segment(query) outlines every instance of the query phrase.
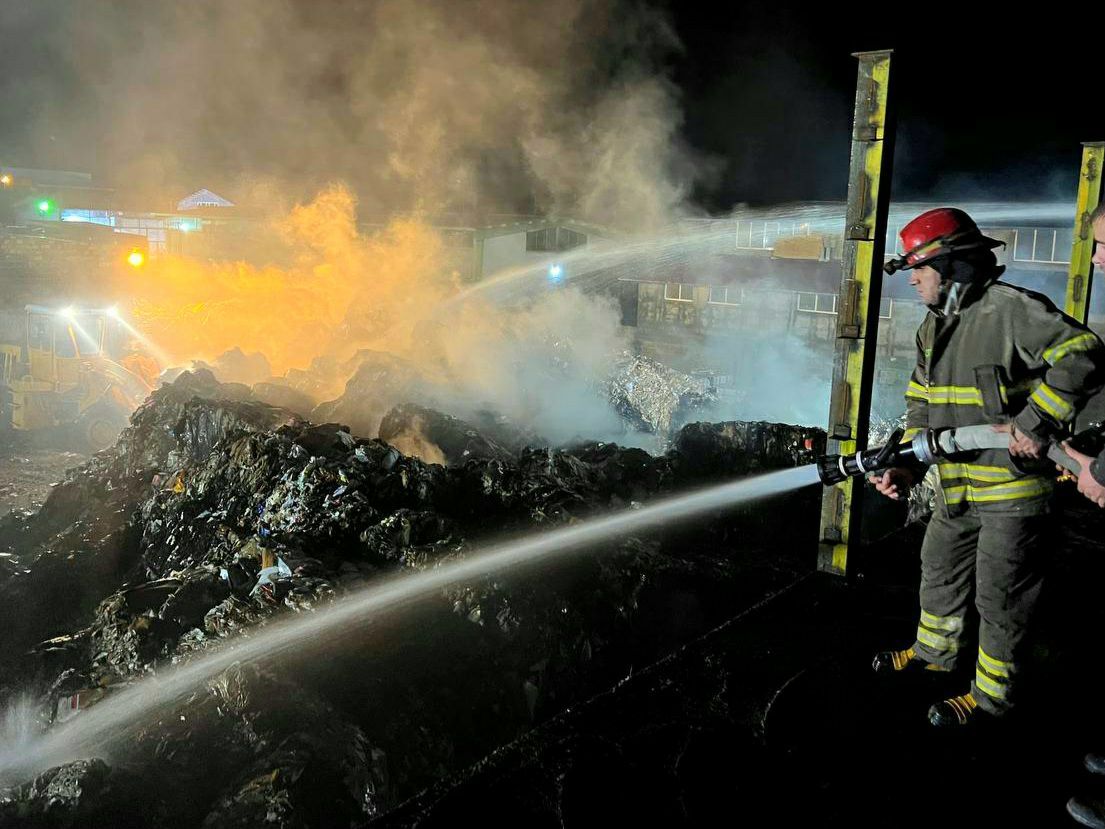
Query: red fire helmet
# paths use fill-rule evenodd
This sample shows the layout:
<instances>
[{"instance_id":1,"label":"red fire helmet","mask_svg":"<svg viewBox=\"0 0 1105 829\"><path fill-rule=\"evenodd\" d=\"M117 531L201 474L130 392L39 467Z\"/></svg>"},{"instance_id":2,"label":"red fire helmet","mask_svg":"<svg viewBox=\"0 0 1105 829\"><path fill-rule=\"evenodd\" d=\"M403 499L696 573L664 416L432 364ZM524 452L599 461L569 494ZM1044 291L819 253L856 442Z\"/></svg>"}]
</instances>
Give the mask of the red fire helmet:
<instances>
[{"instance_id":1,"label":"red fire helmet","mask_svg":"<svg viewBox=\"0 0 1105 829\"><path fill-rule=\"evenodd\" d=\"M900 230L900 236L905 254L901 257L889 259L883 268L889 275L899 270L911 269L939 256L979 248L993 249L1006 243L983 235L976 224L967 213L956 208L938 208L926 212L912 220Z\"/></svg>"}]
</instances>

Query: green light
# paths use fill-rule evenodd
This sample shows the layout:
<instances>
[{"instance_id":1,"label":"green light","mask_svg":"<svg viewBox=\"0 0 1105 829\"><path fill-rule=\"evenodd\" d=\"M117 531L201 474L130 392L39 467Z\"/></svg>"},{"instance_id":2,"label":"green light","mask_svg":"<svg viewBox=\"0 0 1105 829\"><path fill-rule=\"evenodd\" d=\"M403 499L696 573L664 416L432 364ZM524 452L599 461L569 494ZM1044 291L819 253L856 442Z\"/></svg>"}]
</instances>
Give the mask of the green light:
<instances>
[{"instance_id":1,"label":"green light","mask_svg":"<svg viewBox=\"0 0 1105 829\"><path fill-rule=\"evenodd\" d=\"M52 211L54 206L52 201L48 199L43 199L38 202L36 206L39 213L44 214L48 214Z\"/></svg>"}]
</instances>

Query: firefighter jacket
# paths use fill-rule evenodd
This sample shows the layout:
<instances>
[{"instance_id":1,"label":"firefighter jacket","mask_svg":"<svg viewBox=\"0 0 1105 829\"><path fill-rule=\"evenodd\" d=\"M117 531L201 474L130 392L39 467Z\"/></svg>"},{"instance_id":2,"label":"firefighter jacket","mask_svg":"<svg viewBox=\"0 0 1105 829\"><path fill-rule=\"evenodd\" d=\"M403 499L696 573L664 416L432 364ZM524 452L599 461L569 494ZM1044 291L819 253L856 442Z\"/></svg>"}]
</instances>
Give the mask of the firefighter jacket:
<instances>
[{"instance_id":1,"label":"firefighter jacket","mask_svg":"<svg viewBox=\"0 0 1105 829\"><path fill-rule=\"evenodd\" d=\"M1019 430L1045 443L1061 435L1088 397L1105 385L1105 347L1093 332L1057 310L1047 297L997 281L966 284L957 306L941 311L931 309L917 333L918 361L905 395L907 404L906 440L922 429L1013 422ZM950 515L962 513L971 503L984 510L1024 509L1044 502L1050 493L1053 464L1036 465L1036 474L1026 473L1004 449L981 451L967 459L937 463L938 489Z\"/></svg>"}]
</instances>

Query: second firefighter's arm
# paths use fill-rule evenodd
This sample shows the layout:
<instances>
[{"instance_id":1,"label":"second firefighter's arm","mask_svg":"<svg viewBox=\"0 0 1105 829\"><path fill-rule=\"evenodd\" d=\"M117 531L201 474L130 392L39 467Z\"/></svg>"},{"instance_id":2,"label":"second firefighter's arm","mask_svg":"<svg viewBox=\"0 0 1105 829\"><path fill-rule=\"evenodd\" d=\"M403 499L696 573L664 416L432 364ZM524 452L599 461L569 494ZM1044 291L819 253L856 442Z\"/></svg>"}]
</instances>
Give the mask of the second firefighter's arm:
<instances>
[{"instance_id":1,"label":"second firefighter's arm","mask_svg":"<svg viewBox=\"0 0 1105 829\"><path fill-rule=\"evenodd\" d=\"M1090 396L1100 390L1105 382L1105 348L1097 335L1049 305L1039 301L1029 301L1022 306L1026 318L1018 321L1018 352L1030 369L1046 368L1041 382L1031 393L1024 408L1013 420L1016 428L1042 443L1061 434Z\"/></svg>"}]
</instances>

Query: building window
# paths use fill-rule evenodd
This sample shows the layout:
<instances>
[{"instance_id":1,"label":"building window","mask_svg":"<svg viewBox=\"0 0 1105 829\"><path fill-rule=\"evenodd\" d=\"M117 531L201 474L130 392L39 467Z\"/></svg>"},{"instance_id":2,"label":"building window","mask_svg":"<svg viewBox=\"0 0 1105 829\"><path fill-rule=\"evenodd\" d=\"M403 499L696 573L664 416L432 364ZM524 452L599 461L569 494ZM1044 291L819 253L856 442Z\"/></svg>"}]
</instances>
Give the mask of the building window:
<instances>
[{"instance_id":1,"label":"building window","mask_svg":"<svg viewBox=\"0 0 1105 829\"><path fill-rule=\"evenodd\" d=\"M62 209L60 213L61 222L76 222L89 223L106 226L114 226L116 222L114 214L109 211L101 210L71 209Z\"/></svg>"},{"instance_id":2,"label":"building window","mask_svg":"<svg viewBox=\"0 0 1105 829\"><path fill-rule=\"evenodd\" d=\"M837 295L826 293L798 292L797 297L797 310L812 313L837 314Z\"/></svg>"},{"instance_id":3,"label":"building window","mask_svg":"<svg viewBox=\"0 0 1105 829\"><path fill-rule=\"evenodd\" d=\"M692 302L693 298L694 285L686 283L665 283L665 291L664 296L665 300L675 301Z\"/></svg>"},{"instance_id":4,"label":"building window","mask_svg":"<svg viewBox=\"0 0 1105 829\"><path fill-rule=\"evenodd\" d=\"M798 292L797 307L799 311L811 313L836 314L838 295L825 293ZM892 319L894 301L890 298L880 298L879 319Z\"/></svg>"},{"instance_id":5,"label":"building window","mask_svg":"<svg viewBox=\"0 0 1105 829\"><path fill-rule=\"evenodd\" d=\"M798 292L797 307L799 311L811 313L836 314L838 295L825 293ZM880 298L879 319L892 319L894 300L890 298Z\"/></svg>"},{"instance_id":6,"label":"building window","mask_svg":"<svg viewBox=\"0 0 1105 829\"><path fill-rule=\"evenodd\" d=\"M470 231L460 231L446 230L441 232L441 238L444 246L454 248L460 248L471 249L473 244L473 233Z\"/></svg>"},{"instance_id":7,"label":"building window","mask_svg":"<svg viewBox=\"0 0 1105 829\"><path fill-rule=\"evenodd\" d=\"M576 232L564 227L551 227L527 232L526 237L526 252L563 252L586 244L588 239L586 234Z\"/></svg>"},{"instance_id":8,"label":"building window","mask_svg":"<svg viewBox=\"0 0 1105 829\"><path fill-rule=\"evenodd\" d=\"M556 250L555 246L556 240L556 228L546 228L539 230L526 232L526 250L529 252L551 252Z\"/></svg>"},{"instance_id":9,"label":"building window","mask_svg":"<svg viewBox=\"0 0 1105 829\"><path fill-rule=\"evenodd\" d=\"M743 288L730 286L710 286L710 293L708 302L712 304L731 305L735 306L740 305L743 301Z\"/></svg>"},{"instance_id":10,"label":"building window","mask_svg":"<svg viewBox=\"0 0 1105 829\"><path fill-rule=\"evenodd\" d=\"M563 251L569 250L583 245L587 243L588 239L587 235L565 228L558 228L557 234L558 242L558 250Z\"/></svg>"},{"instance_id":11,"label":"building window","mask_svg":"<svg viewBox=\"0 0 1105 829\"><path fill-rule=\"evenodd\" d=\"M39 350L48 350L53 347L52 338L52 331L50 327L48 318L36 314L29 317L28 322L28 330L29 348Z\"/></svg>"},{"instance_id":12,"label":"building window","mask_svg":"<svg viewBox=\"0 0 1105 829\"><path fill-rule=\"evenodd\" d=\"M1064 251L1070 251L1073 243L1073 231L1042 228L1019 228L1013 231L1013 261L1053 264L1067 264L1070 256Z\"/></svg>"}]
</instances>

